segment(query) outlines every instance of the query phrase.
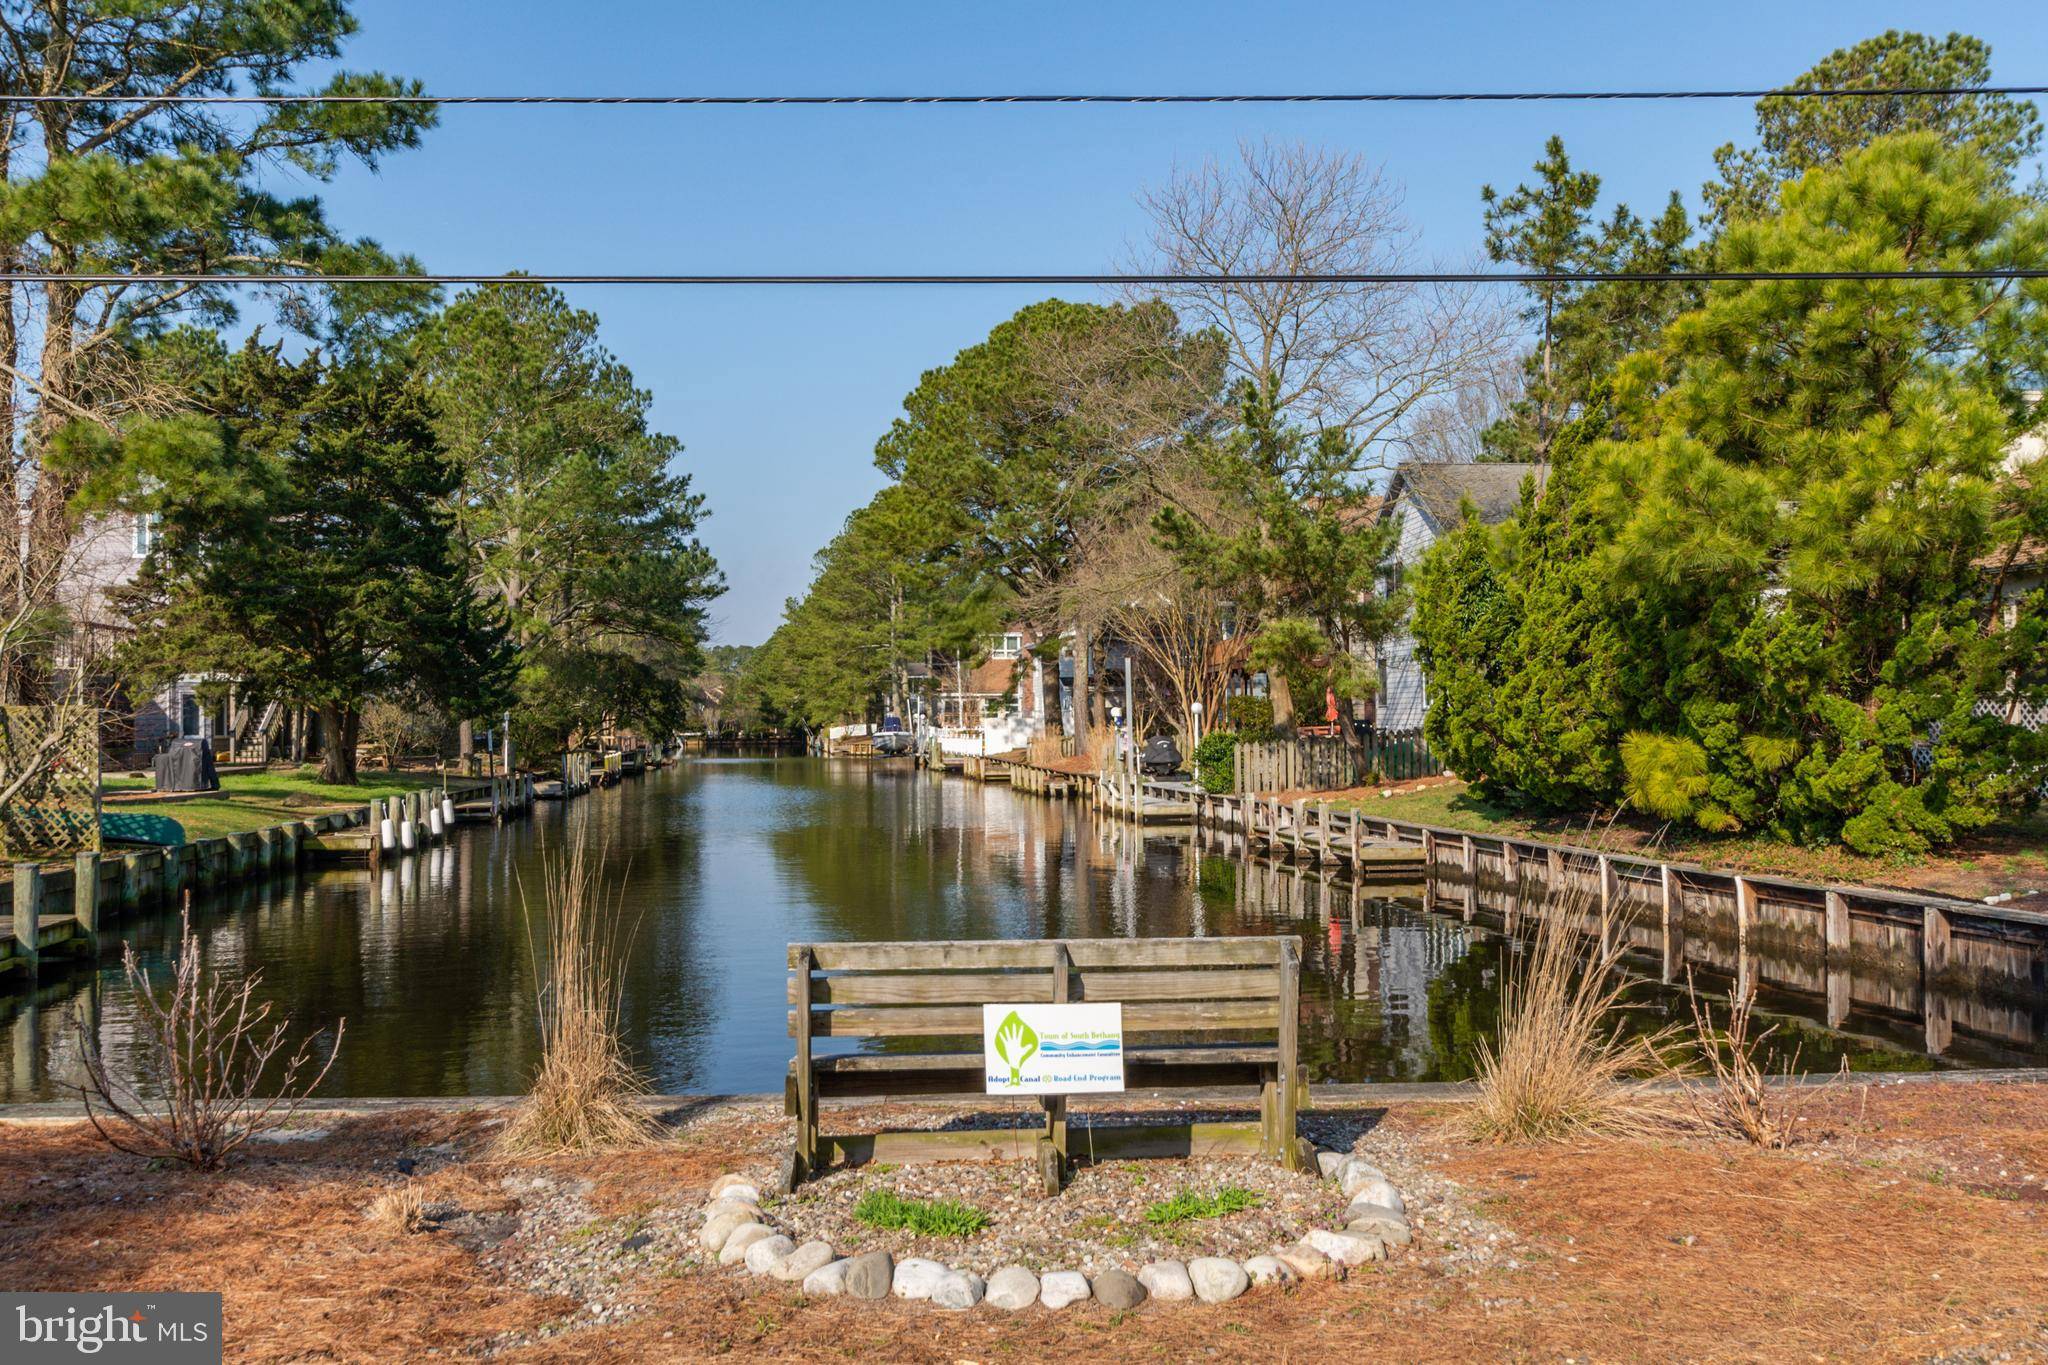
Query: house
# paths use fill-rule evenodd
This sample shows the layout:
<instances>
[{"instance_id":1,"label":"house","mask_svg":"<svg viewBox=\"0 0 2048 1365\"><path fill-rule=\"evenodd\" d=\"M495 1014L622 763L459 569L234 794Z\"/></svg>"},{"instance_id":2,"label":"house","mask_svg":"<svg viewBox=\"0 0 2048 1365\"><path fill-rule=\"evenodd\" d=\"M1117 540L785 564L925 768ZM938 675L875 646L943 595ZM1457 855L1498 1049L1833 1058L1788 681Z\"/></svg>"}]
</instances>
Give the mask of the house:
<instances>
[{"instance_id":1,"label":"house","mask_svg":"<svg viewBox=\"0 0 2048 1365\"><path fill-rule=\"evenodd\" d=\"M111 599L114 592L134 581L154 543L155 517L125 513L89 518L75 535L55 598L72 623L70 643L56 658L57 667L68 673L83 673L110 714L102 742L108 762L141 765L172 736L201 737L231 756L262 722L275 728L282 709L272 705L262 716L237 701L231 680L197 674L185 675L143 697L133 697L106 679L109 655L133 629Z\"/></svg>"},{"instance_id":2,"label":"house","mask_svg":"<svg viewBox=\"0 0 2048 1365\"><path fill-rule=\"evenodd\" d=\"M930 667L930 690L920 701L927 724L964 730L980 729L987 738L990 753L1020 748L1047 725L1045 662L1033 653L1040 640L1028 626L1014 624L988 641L986 658L971 664L962 659L934 659Z\"/></svg>"},{"instance_id":3,"label":"house","mask_svg":"<svg viewBox=\"0 0 2048 1365\"><path fill-rule=\"evenodd\" d=\"M1391 593L1441 536L1461 523L1464 503L1471 502L1483 524L1497 524L1508 519L1517 507L1525 480L1534 478L1540 488L1549 466L1537 463L1409 463L1399 465L1388 485L1379 515L1398 522L1400 529L1384 586ZM1375 661L1380 684L1376 723L1385 730L1409 730L1421 727L1428 705L1424 675L1415 655L1415 641L1403 630L1380 643Z\"/></svg>"}]
</instances>

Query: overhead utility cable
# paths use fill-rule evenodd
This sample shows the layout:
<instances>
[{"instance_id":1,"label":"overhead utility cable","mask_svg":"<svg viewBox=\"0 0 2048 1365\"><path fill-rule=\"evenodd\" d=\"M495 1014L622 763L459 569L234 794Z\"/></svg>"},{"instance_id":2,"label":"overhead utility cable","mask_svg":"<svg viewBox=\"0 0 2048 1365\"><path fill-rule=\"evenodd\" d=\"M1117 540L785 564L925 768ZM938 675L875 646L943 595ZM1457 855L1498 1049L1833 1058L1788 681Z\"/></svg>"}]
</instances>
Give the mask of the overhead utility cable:
<instances>
[{"instance_id":1,"label":"overhead utility cable","mask_svg":"<svg viewBox=\"0 0 2048 1365\"><path fill-rule=\"evenodd\" d=\"M1449 271L1230 274L937 273L929 274L807 274L621 273L617 274L479 273L402 274L396 273L77 273L24 271L0 272L0 283L64 283L84 287L154 284L288 286L365 285L505 285L835 286L914 285L978 286L1121 285L1258 287L1302 284L1381 285L1441 283L1474 285L1736 283L1798 281L1922 282L1927 281L2022 281L2048 279L2048 268L1988 266L1950 269L1612 272L1453 272Z\"/></svg>"},{"instance_id":2,"label":"overhead utility cable","mask_svg":"<svg viewBox=\"0 0 2048 1365\"><path fill-rule=\"evenodd\" d=\"M1705 101L1771 98L1887 99L1975 96L2048 96L2048 85L1963 86L1870 86L1647 90L1260 92L1167 94L1146 93L595 95L287 93L205 94L163 93L17 93L0 95L0 100L24 104L125 105L269 105L383 104L461 106L741 106L1086 105L1233 105Z\"/></svg>"}]
</instances>

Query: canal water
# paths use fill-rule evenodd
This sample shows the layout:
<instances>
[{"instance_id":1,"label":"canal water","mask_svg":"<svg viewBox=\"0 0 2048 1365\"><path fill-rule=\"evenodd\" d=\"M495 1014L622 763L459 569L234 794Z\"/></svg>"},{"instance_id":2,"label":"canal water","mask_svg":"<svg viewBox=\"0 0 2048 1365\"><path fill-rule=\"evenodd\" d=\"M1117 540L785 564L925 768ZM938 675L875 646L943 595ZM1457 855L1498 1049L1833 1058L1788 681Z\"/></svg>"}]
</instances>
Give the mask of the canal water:
<instances>
[{"instance_id":1,"label":"canal water","mask_svg":"<svg viewBox=\"0 0 2048 1365\"><path fill-rule=\"evenodd\" d=\"M1516 947L1482 928L1424 909L1420 886L1357 887L1206 847L1190 833L1145 833L1071 805L888 763L791 757L700 758L498 827L465 826L450 843L384 869L309 872L194 903L193 916L209 964L234 974L261 971L260 991L297 1030L347 1027L325 1096L496 1095L522 1090L536 1061L535 972L525 907L544 887L543 858L576 839L604 849L629 945L621 1015L627 1041L656 1088L667 1093L779 1091L792 1047L785 1026L786 944L792 941L1299 934L1304 941L1301 1040L1313 1081L1463 1080L1495 1026L1503 971ZM0 1101L61 1098L76 1027L93 1026L117 1063L131 1055L136 1006L116 955L99 965L45 974L36 992L0 995ZM1920 1069L1936 1064L1918 1052L1911 1020L1853 1016L1840 1032L1816 1024L1823 1002L1795 997L1765 1000L1802 1069ZM1646 1028L1689 1017L1684 996L1647 983L1631 990L1631 1025ZM1995 1047L1959 1040L1940 1065L2041 1064L2039 1042ZM175 914L119 925L159 976L176 935Z\"/></svg>"}]
</instances>

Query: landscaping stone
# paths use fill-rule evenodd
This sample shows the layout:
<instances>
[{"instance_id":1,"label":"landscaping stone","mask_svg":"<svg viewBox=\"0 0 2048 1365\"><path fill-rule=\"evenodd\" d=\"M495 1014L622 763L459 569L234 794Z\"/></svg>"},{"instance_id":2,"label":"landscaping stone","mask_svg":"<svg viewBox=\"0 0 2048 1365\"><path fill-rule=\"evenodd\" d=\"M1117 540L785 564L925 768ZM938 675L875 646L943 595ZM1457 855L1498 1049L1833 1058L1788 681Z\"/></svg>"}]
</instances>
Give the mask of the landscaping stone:
<instances>
[{"instance_id":1,"label":"landscaping stone","mask_svg":"<svg viewBox=\"0 0 2048 1365\"><path fill-rule=\"evenodd\" d=\"M1049 1309L1056 1310L1061 1309L1073 1303L1088 1299L1091 1295L1089 1283L1084 1275L1076 1271L1054 1271L1042 1276L1040 1283L1040 1302Z\"/></svg>"},{"instance_id":2,"label":"landscaping stone","mask_svg":"<svg viewBox=\"0 0 2048 1365\"><path fill-rule=\"evenodd\" d=\"M796 1250L795 1241L785 1235L778 1234L753 1241L744 1252L744 1261L749 1272L756 1275L766 1275L779 1263Z\"/></svg>"},{"instance_id":3,"label":"landscaping stone","mask_svg":"<svg viewBox=\"0 0 2048 1365\"><path fill-rule=\"evenodd\" d=\"M1277 1256L1267 1255L1249 1258L1243 1264L1244 1270L1254 1285L1285 1284L1297 1278L1296 1272Z\"/></svg>"},{"instance_id":4,"label":"landscaping stone","mask_svg":"<svg viewBox=\"0 0 2048 1365\"><path fill-rule=\"evenodd\" d=\"M703 1218L706 1224L719 1217L735 1213L743 1215L747 1221L766 1221L758 1204L753 1202L735 1199L720 1199L706 1206L703 1212Z\"/></svg>"},{"instance_id":5,"label":"landscaping stone","mask_svg":"<svg viewBox=\"0 0 2048 1365\"><path fill-rule=\"evenodd\" d=\"M992 1306L1011 1311L1020 1310L1038 1301L1041 1283L1034 1273L1022 1267L1013 1265L998 1269L989 1279L986 1286L986 1299Z\"/></svg>"},{"instance_id":6,"label":"landscaping stone","mask_svg":"<svg viewBox=\"0 0 2048 1365\"><path fill-rule=\"evenodd\" d=\"M751 1225L760 1225L755 1215L736 1213L722 1214L706 1223L699 1235L699 1243L707 1252L716 1253L722 1250L731 1236L740 1228Z\"/></svg>"},{"instance_id":7,"label":"landscaping stone","mask_svg":"<svg viewBox=\"0 0 2048 1365\"><path fill-rule=\"evenodd\" d=\"M779 1280L794 1282L803 1281L814 1272L834 1261L834 1252L830 1245L822 1241L811 1241L797 1248L770 1269L771 1276Z\"/></svg>"},{"instance_id":8,"label":"landscaping stone","mask_svg":"<svg viewBox=\"0 0 2048 1365\"><path fill-rule=\"evenodd\" d=\"M848 1270L852 1263L850 1259L839 1259L812 1271L802 1280L801 1289L806 1296L825 1297L836 1296L846 1292Z\"/></svg>"},{"instance_id":9,"label":"landscaping stone","mask_svg":"<svg viewBox=\"0 0 2048 1365\"><path fill-rule=\"evenodd\" d=\"M1371 1204L1390 1209L1405 1216L1406 1204L1398 1188L1384 1180L1365 1182L1352 1191L1347 1191L1347 1203L1352 1205L1359 1204Z\"/></svg>"},{"instance_id":10,"label":"landscaping stone","mask_svg":"<svg viewBox=\"0 0 2048 1365\"><path fill-rule=\"evenodd\" d=\"M970 1272L954 1270L942 1275L929 1296L936 1307L959 1311L970 1309L983 1300L986 1285L981 1277Z\"/></svg>"},{"instance_id":11,"label":"landscaping stone","mask_svg":"<svg viewBox=\"0 0 2048 1365\"><path fill-rule=\"evenodd\" d=\"M1336 1177L1341 1193L1349 1200L1356 1200L1360 1189L1375 1183L1386 1183L1387 1177L1383 1171L1360 1158L1354 1156L1347 1159L1339 1170Z\"/></svg>"},{"instance_id":12,"label":"landscaping stone","mask_svg":"<svg viewBox=\"0 0 2048 1365\"><path fill-rule=\"evenodd\" d=\"M939 1280L949 1272L947 1267L938 1262L923 1258L907 1258L895 1264L892 1280L892 1293L897 1297L908 1300L924 1300L930 1298Z\"/></svg>"},{"instance_id":13,"label":"landscaping stone","mask_svg":"<svg viewBox=\"0 0 2048 1365\"><path fill-rule=\"evenodd\" d=\"M1333 1231L1325 1229L1313 1229L1302 1240L1308 1245L1323 1253L1335 1264L1348 1267L1385 1259L1384 1243L1377 1237L1346 1231Z\"/></svg>"},{"instance_id":14,"label":"landscaping stone","mask_svg":"<svg viewBox=\"0 0 2048 1365\"><path fill-rule=\"evenodd\" d=\"M1200 1257L1188 1263L1187 1270L1197 1296L1205 1302L1214 1303L1226 1302L1243 1294L1249 1286L1249 1277L1239 1262L1219 1257Z\"/></svg>"},{"instance_id":15,"label":"landscaping stone","mask_svg":"<svg viewBox=\"0 0 2048 1365\"><path fill-rule=\"evenodd\" d=\"M1339 1270L1323 1252L1305 1242L1299 1242L1276 1250L1274 1256L1304 1280L1333 1278Z\"/></svg>"},{"instance_id":16,"label":"landscaping stone","mask_svg":"<svg viewBox=\"0 0 2048 1365\"><path fill-rule=\"evenodd\" d=\"M1165 1302L1189 1301L1194 1295L1194 1287L1187 1266L1177 1260L1164 1260L1149 1264L1140 1270L1137 1278L1152 1298Z\"/></svg>"},{"instance_id":17,"label":"landscaping stone","mask_svg":"<svg viewBox=\"0 0 2048 1365\"><path fill-rule=\"evenodd\" d=\"M1135 1308L1147 1298L1147 1292L1137 1279L1125 1271L1113 1269L1097 1275L1092 1283L1093 1297L1107 1307L1118 1312Z\"/></svg>"},{"instance_id":18,"label":"landscaping stone","mask_svg":"<svg viewBox=\"0 0 2048 1365\"><path fill-rule=\"evenodd\" d=\"M879 1300L887 1298L892 1288L894 1266L892 1256L886 1251L874 1251L851 1258L844 1278L845 1292L851 1297L866 1300Z\"/></svg>"},{"instance_id":19,"label":"landscaping stone","mask_svg":"<svg viewBox=\"0 0 2048 1365\"><path fill-rule=\"evenodd\" d=\"M1336 1179L1346 1163L1353 1159L1348 1153L1329 1150L1319 1150L1316 1154L1319 1176L1326 1180Z\"/></svg>"},{"instance_id":20,"label":"landscaping stone","mask_svg":"<svg viewBox=\"0 0 2048 1365\"><path fill-rule=\"evenodd\" d=\"M761 1198L760 1190L751 1180L734 1172L719 1177L710 1187L709 1199L715 1201L722 1198L735 1197L758 1204Z\"/></svg>"},{"instance_id":21,"label":"landscaping stone","mask_svg":"<svg viewBox=\"0 0 2048 1365\"><path fill-rule=\"evenodd\" d=\"M620 1251L627 1253L638 1252L652 1245L655 1239L651 1234L639 1233L625 1239L620 1243Z\"/></svg>"},{"instance_id":22,"label":"landscaping stone","mask_svg":"<svg viewBox=\"0 0 2048 1365\"><path fill-rule=\"evenodd\" d=\"M745 1224L734 1230L724 1242L719 1254L720 1265L733 1265L744 1261L748 1250L755 1242L775 1235L774 1229L764 1224L756 1222Z\"/></svg>"},{"instance_id":23,"label":"landscaping stone","mask_svg":"<svg viewBox=\"0 0 2048 1365\"><path fill-rule=\"evenodd\" d=\"M1405 1216L1380 1205L1353 1205L1342 1215L1346 1230L1379 1238L1390 1246L1403 1247L1410 1245L1413 1239L1410 1226Z\"/></svg>"}]
</instances>

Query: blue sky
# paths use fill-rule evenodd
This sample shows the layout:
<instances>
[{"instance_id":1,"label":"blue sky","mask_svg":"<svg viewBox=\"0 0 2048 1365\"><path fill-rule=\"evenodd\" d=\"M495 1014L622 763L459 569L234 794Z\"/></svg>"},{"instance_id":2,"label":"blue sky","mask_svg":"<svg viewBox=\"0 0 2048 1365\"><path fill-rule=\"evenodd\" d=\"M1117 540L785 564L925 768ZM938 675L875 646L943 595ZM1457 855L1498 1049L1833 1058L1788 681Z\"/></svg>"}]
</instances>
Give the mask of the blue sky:
<instances>
[{"instance_id":1,"label":"blue sky","mask_svg":"<svg viewBox=\"0 0 2048 1365\"><path fill-rule=\"evenodd\" d=\"M450 109L421 150L391 159L376 176L351 169L326 191L333 221L444 271L761 272L1093 271L1111 266L1144 229L1134 192L1247 137L1298 139L1364 153L1402 183L1428 253L1465 259L1479 247L1479 185L1516 183L1554 131L1613 198L1655 210L1672 187L1694 199L1716 145L1751 132L1747 104L794 109ZM542 3L537 0L358 0L362 29L347 62L418 78L437 93L1146 91L1700 87L1783 83L1829 50L1891 27L1971 32L1991 41L2000 82L2048 84L2048 32L2036 3L1507 4L1261 3L816 4ZM1039 293L1007 289L695 290L581 288L574 299L602 316L605 340L654 394L657 423L685 442L684 466L711 504L705 534L731 584L713 612L715 640L754 644L773 630L784 598L803 590L813 553L880 484L871 450L922 371L947 359Z\"/></svg>"}]
</instances>

